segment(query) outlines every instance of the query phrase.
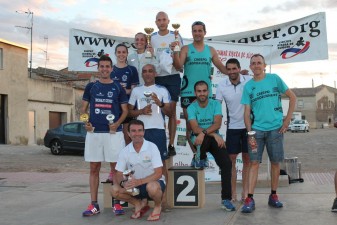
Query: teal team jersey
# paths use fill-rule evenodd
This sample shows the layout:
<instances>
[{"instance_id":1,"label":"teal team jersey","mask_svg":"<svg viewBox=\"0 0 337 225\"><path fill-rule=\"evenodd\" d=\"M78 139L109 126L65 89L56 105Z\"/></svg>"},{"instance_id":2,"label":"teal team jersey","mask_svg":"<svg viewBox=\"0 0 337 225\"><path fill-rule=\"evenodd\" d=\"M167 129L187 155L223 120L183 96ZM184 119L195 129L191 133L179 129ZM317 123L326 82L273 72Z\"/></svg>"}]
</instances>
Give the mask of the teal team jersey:
<instances>
[{"instance_id":1,"label":"teal team jersey","mask_svg":"<svg viewBox=\"0 0 337 225\"><path fill-rule=\"evenodd\" d=\"M241 104L250 105L252 112L252 117L254 121L251 128L263 131L268 131L277 129L281 127L283 123L283 113L281 101L281 94L285 93L288 89L287 85L283 81L278 75L274 74L266 74L264 79L255 82L253 78L245 84L241 102Z\"/></svg>"},{"instance_id":2,"label":"teal team jersey","mask_svg":"<svg viewBox=\"0 0 337 225\"><path fill-rule=\"evenodd\" d=\"M208 45L205 45L203 51L199 52L195 49L193 43L188 45L188 52L185 64L184 65L184 73L181 90L181 97L194 97L194 84L201 80L205 81L208 85L209 92L209 96L212 97L211 73L212 57L210 49Z\"/></svg>"},{"instance_id":3,"label":"teal team jersey","mask_svg":"<svg viewBox=\"0 0 337 225\"><path fill-rule=\"evenodd\" d=\"M196 100L187 108L188 117L188 121L192 120L196 120L200 128L206 129L213 125L214 121L214 116L219 115L223 116L222 115L221 103L219 101L211 99L208 99L208 104L205 108L201 108Z\"/></svg>"}]
</instances>

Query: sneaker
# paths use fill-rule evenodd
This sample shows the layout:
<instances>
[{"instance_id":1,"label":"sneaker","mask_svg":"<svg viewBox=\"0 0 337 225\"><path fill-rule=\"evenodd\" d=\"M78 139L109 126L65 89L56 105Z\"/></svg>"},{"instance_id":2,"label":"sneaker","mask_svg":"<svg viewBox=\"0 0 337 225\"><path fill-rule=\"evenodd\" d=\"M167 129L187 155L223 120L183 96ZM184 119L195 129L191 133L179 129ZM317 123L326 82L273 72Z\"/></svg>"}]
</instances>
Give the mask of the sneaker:
<instances>
[{"instance_id":1,"label":"sneaker","mask_svg":"<svg viewBox=\"0 0 337 225\"><path fill-rule=\"evenodd\" d=\"M333 212L337 212L337 197L336 197L333 204L331 211Z\"/></svg>"},{"instance_id":2,"label":"sneaker","mask_svg":"<svg viewBox=\"0 0 337 225\"><path fill-rule=\"evenodd\" d=\"M244 213L252 213L253 210L255 210L255 202L253 198L247 197L244 202L244 204L242 208L241 207L241 212Z\"/></svg>"},{"instance_id":3,"label":"sneaker","mask_svg":"<svg viewBox=\"0 0 337 225\"><path fill-rule=\"evenodd\" d=\"M222 204L221 207L227 211L235 211L235 208L230 200L222 200Z\"/></svg>"},{"instance_id":4,"label":"sneaker","mask_svg":"<svg viewBox=\"0 0 337 225\"><path fill-rule=\"evenodd\" d=\"M106 181L106 182L111 183L113 183L113 174L114 173L110 172Z\"/></svg>"},{"instance_id":5,"label":"sneaker","mask_svg":"<svg viewBox=\"0 0 337 225\"><path fill-rule=\"evenodd\" d=\"M87 209L81 214L84 216L92 216L97 214L100 213L99 205L97 204L89 204Z\"/></svg>"},{"instance_id":6,"label":"sneaker","mask_svg":"<svg viewBox=\"0 0 337 225\"><path fill-rule=\"evenodd\" d=\"M272 194L269 196L268 205L269 205L276 208L280 208L283 207L283 203L281 203L278 199L278 198L277 194Z\"/></svg>"},{"instance_id":7,"label":"sneaker","mask_svg":"<svg viewBox=\"0 0 337 225\"><path fill-rule=\"evenodd\" d=\"M195 157L193 157L190 165L191 167L195 167L196 164Z\"/></svg>"},{"instance_id":8,"label":"sneaker","mask_svg":"<svg viewBox=\"0 0 337 225\"><path fill-rule=\"evenodd\" d=\"M125 213L125 211L124 211L122 206L120 204L116 203L115 205L114 203L113 211L116 216L120 215L124 215Z\"/></svg>"},{"instance_id":9,"label":"sneaker","mask_svg":"<svg viewBox=\"0 0 337 225\"><path fill-rule=\"evenodd\" d=\"M208 159L206 158L207 159L199 160L195 160L195 165L193 166L197 169L201 169L210 167L209 166Z\"/></svg>"},{"instance_id":10,"label":"sneaker","mask_svg":"<svg viewBox=\"0 0 337 225\"><path fill-rule=\"evenodd\" d=\"M175 147L173 145L169 145L168 148L168 156L175 156L176 154Z\"/></svg>"}]
</instances>

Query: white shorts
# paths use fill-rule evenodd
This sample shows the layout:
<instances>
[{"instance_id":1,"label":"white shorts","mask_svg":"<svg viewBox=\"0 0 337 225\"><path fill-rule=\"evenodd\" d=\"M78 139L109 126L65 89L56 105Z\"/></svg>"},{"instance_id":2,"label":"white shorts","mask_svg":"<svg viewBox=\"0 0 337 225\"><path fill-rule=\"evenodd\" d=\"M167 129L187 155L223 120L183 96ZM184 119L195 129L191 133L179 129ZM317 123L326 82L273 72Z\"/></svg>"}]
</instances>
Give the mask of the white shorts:
<instances>
[{"instance_id":1,"label":"white shorts","mask_svg":"<svg viewBox=\"0 0 337 225\"><path fill-rule=\"evenodd\" d=\"M105 133L95 133L87 132L85 143L85 148L84 157L85 161L90 162L117 162L119 153L125 146L125 144L123 132L116 132L115 134Z\"/></svg>"}]
</instances>

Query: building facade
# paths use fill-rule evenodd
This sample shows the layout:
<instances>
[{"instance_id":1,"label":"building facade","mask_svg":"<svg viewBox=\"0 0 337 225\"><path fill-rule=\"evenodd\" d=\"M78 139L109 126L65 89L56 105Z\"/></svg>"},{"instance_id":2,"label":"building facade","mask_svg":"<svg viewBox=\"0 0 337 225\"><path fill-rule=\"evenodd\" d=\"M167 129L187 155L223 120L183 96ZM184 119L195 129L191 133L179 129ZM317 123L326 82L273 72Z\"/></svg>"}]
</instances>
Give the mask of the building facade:
<instances>
[{"instance_id":1,"label":"building facade","mask_svg":"<svg viewBox=\"0 0 337 225\"><path fill-rule=\"evenodd\" d=\"M335 120L337 120L337 108L336 104L337 100L337 89L329 86L321 85L316 87L310 88L295 88L291 90L296 94L297 97L295 109L295 112L301 112L302 119L306 119L309 123L311 128L321 128L327 125L332 127Z\"/></svg>"},{"instance_id":2,"label":"building facade","mask_svg":"<svg viewBox=\"0 0 337 225\"><path fill-rule=\"evenodd\" d=\"M28 60L28 51L25 47L0 39L0 75L1 79L0 86L0 144L43 144L43 139L47 129L54 128L64 123L78 120L80 111L82 95L85 85L89 82L91 75L84 76L84 78L78 78L78 74L73 74L66 71L57 71L44 68L33 69L32 77L29 77L27 68Z\"/></svg>"}]
</instances>

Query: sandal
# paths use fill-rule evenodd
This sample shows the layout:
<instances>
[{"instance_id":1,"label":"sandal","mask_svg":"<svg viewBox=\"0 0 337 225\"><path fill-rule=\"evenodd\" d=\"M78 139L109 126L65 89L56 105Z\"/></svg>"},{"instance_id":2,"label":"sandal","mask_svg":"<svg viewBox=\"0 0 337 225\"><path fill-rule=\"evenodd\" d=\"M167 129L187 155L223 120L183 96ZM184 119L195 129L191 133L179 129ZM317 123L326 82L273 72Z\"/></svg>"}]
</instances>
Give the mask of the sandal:
<instances>
[{"instance_id":1,"label":"sandal","mask_svg":"<svg viewBox=\"0 0 337 225\"><path fill-rule=\"evenodd\" d=\"M138 211L133 213L130 217L132 219L139 219L143 217L144 215L150 208L147 204L146 206L145 206ZM136 215L140 214L139 215L139 216Z\"/></svg>"},{"instance_id":2,"label":"sandal","mask_svg":"<svg viewBox=\"0 0 337 225\"><path fill-rule=\"evenodd\" d=\"M148 216L147 221L158 221L160 218L161 213L160 215L160 213L156 214L151 213L149 217Z\"/></svg>"}]
</instances>

